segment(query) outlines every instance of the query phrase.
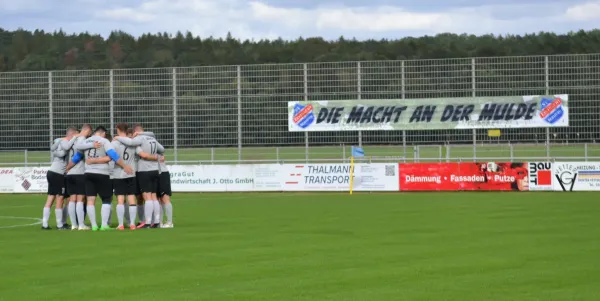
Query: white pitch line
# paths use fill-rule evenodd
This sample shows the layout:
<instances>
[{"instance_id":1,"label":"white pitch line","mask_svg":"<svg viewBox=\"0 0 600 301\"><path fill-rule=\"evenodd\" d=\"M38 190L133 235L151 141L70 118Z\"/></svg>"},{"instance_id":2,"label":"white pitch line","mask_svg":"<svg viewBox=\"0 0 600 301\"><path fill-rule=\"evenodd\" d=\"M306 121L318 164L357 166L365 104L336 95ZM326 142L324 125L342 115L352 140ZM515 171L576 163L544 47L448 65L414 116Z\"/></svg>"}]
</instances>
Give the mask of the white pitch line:
<instances>
[{"instance_id":1,"label":"white pitch line","mask_svg":"<svg viewBox=\"0 0 600 301\"><path fill-rule=\"evenodd\" d=\"M23 224L4 226L0 226L0 229L16 228L21 227L35 226L36 225L42 224L42 219L36 218L26 217L6 216L0 216L0 219L13 219L30 220L34 220L37 222L28 224Z\"/></svg>"}]
</instances>

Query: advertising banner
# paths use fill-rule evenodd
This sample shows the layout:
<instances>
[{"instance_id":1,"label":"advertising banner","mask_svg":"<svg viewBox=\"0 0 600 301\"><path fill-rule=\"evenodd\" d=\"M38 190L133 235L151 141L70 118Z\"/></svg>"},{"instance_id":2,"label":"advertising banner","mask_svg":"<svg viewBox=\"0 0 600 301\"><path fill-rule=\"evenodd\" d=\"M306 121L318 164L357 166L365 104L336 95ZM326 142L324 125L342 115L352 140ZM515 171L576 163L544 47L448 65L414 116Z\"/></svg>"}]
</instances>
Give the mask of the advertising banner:
<instances>
[{"instance_id":1,"label":"advertising banner","mask_svg":"<svg viewBox=\"0 0 600 301\"><path fill-rule=\"evenodd\" d=\"M553 186L554 182L553 167L554 164L551 162L530 162L526 165L528 166L529 186L529 191L551 191L555 188Z\"/></svg>"},{"instance_id":2,"label":"advertising banner","mask_svg":"<svg viewBox=\"0 0 600 301\"><path fill-rule=\"evenodd\" d=\"M171 185L173 191L182 192L217 192L240 191L254 191L255 182L252 165L175 165L168 166L171 177Z\"/></svg>"},{"instance_id":3,"label":"advertising banner","mask_svg":"<svg viewBox=\"0 0 600 301\"><path fill-rule=\"evenodd\" d=\"M19 167L13 169L14 176L13 185L13 193L47 193L48 188L46 175L47 175L48 168L37 168Z\"/></svg>"},{"instance_id":4,"label":"advertising banner","mask_svg":"<svg viewBox=\"0 0 600 301\"><path fill-rule=\"evenodd\" d=\"M353 191L566 191L600 191L600 162L533 162L519 163L497 162L457 162L453 163L393 163L355 164L353 183ZM306 191L350 191L350 164L263 164L255 165L177 165L169 166L173 192ZM35 168L19 167L17 168L0 168L0 193L47 193L47 167Z\"/></svg>"},{"instance_id":5,"label":"advertising banner","mask_svg":"<svg viewBox=\"0 0 600 301\"><path fill-rule=\"evenodd\" d=\"M14 189L14 182L15 184L14 176L14 172L13 168L0 168L0 193L12 193Z\"/></svg>"},{"instance_id":6,"label":"advertising banner","mask_svg":"<svg viewBox=\"0 0 600 301\"><path fill-rule=\"evenodd\" d=\"M554 180L553 185L554 191L563 191L567 192L576 191L600 191L600 163L596 162L565 162L561 163L554 163L553 170Z\"/></svg>"},{"instance_id":7,"label":"advertising banner","mask_svg":"<svg viewBox=\"0 0 600 301\"><path fill-rule=\"evenodd\" d=\"M470 129L532 128L543 127L564 127L569 125L568 110L568 95L523 96L445 98L413 99L346 100L288 102L288 130L294 132L319 131L398 130Z\"/></svg>"},{"instance_id":8,"label":"advertising banner","mask_svg":"<svg viewBox=\"0 0 600 301\"><path fill-rule=\"evenodd\" d=\"M350 164L306 164L304 165L282 165L284 173L284 178L282 186L284 191L349 191L350 185ZM358 191L398 191L398 164L393 164L376 163L374 164L355 164L354 171L353 190Z\"/></svg>"},{"instance_id":9,"label":"advertising banner","mask_svg":"<svg viewBox=\"0 0 600 301\"><path fill-rule=\"evenodd\" d=\"M467 191L476 190L499 191L528 191L528 169L526 163L479 162L479 163L461 162L463 163L399 163L399 170L400 174L399 181L400 191Z\"/></svg>"}]
</instances>

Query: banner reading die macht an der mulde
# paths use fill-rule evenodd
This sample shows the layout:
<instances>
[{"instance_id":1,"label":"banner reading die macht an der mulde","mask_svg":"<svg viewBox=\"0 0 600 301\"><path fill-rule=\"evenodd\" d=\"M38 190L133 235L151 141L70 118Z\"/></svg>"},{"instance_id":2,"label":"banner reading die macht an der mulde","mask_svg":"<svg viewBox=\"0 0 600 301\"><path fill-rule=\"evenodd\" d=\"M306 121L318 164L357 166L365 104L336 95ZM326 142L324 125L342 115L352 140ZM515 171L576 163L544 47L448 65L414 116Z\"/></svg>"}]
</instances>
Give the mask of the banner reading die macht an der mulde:
<instances>
[{"instance_id":1,"label":"banner reading die macht an der mulde","mask_svg":"<svg viewBox=\"0 0 600 301\"><path fill-rule=\"evenodd\" d=\"M444 163L356 164L353 189L357 191L473 191L477 190L500 191L600 191L600 162L529 162L519 163L498 162ZM265 164L263 165L175 165L170 167L172 186L174 192L221 192L244 191L348 191L350 186L350 164L308 164L304 165L278 164ZM0 168L0 193L45 193L47 189L46 178L47 168Z\"/></svg>"},{"instance_id":2,"label":"banner reading die macht an der mulde","mask_svg":"<svg viewBox=\"0 0 600 301\"><path fill-rule=\"evenodd\" d=\"M563 127L569 125L569 119L568 94L559 95L523 96L445 98L413 99L345 100L323 101L300 101L288 102L288 131L348 131L371 130L417 130L450 129L526 128L543 127Z\"/></svg>"}]
</instances>

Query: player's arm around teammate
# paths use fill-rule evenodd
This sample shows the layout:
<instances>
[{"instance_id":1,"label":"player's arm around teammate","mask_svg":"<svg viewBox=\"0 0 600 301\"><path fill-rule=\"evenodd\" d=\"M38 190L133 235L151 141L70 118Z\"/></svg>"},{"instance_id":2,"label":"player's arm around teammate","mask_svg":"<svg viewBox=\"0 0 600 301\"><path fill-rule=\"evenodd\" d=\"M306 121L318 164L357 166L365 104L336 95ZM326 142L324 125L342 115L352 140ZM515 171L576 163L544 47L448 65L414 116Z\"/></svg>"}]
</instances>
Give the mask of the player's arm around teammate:
<instances>
[{"instance_id":1,"label":"player's arm around teammate","mask_svg":"<svg viewBox=\"0 0 600 301\"><path fill-rule=\"evenodd\" d=\"M99 194L102 200L101 221L101 230L109 230L108 222L111 211L111 205L113 194L112 184L110 180L110 175L111 171L108 162L101 164L85 164L85 179L88 214L93 231L98 229L95 216L95 204L96 196ZM75 145L76 149L85 151L85 155L86 159L90 159L108 156L128 174L133 173L131 167L127 166L106 138L106 129L100 126L96 129L95 134L84 142L79 143ZM99 142L103 147L97 150L92 149L91 145L95 142Z\"/></svg>"},{"instance_id":2,"label":"player's arm around teammate","mask_svg":"<svg viewBox=\"0 0 600 301\"><path fill-rule=\"evenodd\" d=\"M88 124L83 124L80 133L73 129L73 138L61 140L61 146L65 149L69 149L69 161L66 170L66 178L67 194L70 195L69 210L69 214L71 218L72 226L72 230L89 230L90 228L84 224L84 220L87 211L84 203L85 195L85 170L83 153L75 149L74 145L85 140L92 132L91 126ZM100 144L96 144L95 147L99 148Z\"/></svg>"},{"instance_id":3,"label":"player's arm around teammate","mask_svg":"<svg viewBox=\"0 0 600 301\"><path fill-rule=\"evenodd\" d=\"M135 219L138 211L137 206L136 194L138 193L136 177L132 174L127 174L120 167L116 166L114 171L114 182L115 194L117 197L117 213L119 224L116 230L124 230L124 220L128 220L128 225L131 230L136 230ZM135 157L135 147L128 147L118 141L117 137L127 137L128 124L124 123L120 123L116 125L117 131L117 135L112 143L113 146L117 152L126 163L127 165L135 167L136 166ZM128 214L126 217L125 212L127 208ZM128 205L126 209L126 200Z\"/></svg>"}]
</instances>

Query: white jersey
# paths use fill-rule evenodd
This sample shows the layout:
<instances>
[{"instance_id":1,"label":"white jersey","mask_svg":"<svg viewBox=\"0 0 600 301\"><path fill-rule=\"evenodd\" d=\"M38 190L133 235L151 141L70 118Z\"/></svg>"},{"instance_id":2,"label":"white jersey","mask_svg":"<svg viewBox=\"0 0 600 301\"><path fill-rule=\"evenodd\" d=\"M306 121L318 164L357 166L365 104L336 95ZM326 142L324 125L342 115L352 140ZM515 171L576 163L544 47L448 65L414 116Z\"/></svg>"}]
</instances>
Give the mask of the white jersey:
<instances>
[{"instance_id":1,"label":"white jersey","mask_svg":"<svg viewBox=\"0 0 600 301\"><path fill-rule=\"evenodd\" d=\"M136 154L143 152L152 155L161 154L164 152L164 148L153 136L147 135L140 135L132 139L127 137L116 137L117 140L123 144L129 147L136 147ZM158 171L159 169L157 162L153 161L145 160L140 158L137 163L137 172Z\"/></svg>"},{"instance_id":2,"label":"white jersey","mask_svg":"<svg viewBox=\"0 0 600 301\"><path fill-rule=\"evenodd\" d=\"M113 146L120 158L124 161L125 165L130 166L133 170L137 170L136 147L130 147L126 146L117 140L112 142ZM121 179L135 177L135 174L127 174L124 169L117 165L115 165L113 178L117 179Z\"/></svg>"},{"instance_id":3,"label":"white jersey","mask_svg":"<svg viewBox=\"0 0 600 301\"><path fill-rule=\"evenodd\" d=\"M51 147L51 155L52 157L50 169L48 170L61 175L65 174L68 161L69 158L67 157L68 153L67 151L63 150L59 142L63 139L57 138Z\"/></svg>"},{"instance_id":4,"label":"white jersey","mask_svg":"<svg viewBox=\"0 0 600 301\"><path fill-rule=\"evenodd\" d=\"M106 156L109 151L114 149L111 143L106 139L100 136L94 135L82 142L75 145L75 149L80 151L84 151L86 160L88 158L100 158ZM101 174L106 175L110 175L112 170L110 167L109 163L95 164L89 164L85 163L85 173ZM94 143L98 142L102 145L99 149L94 148Z\"/></svg>"}]
</instances>

